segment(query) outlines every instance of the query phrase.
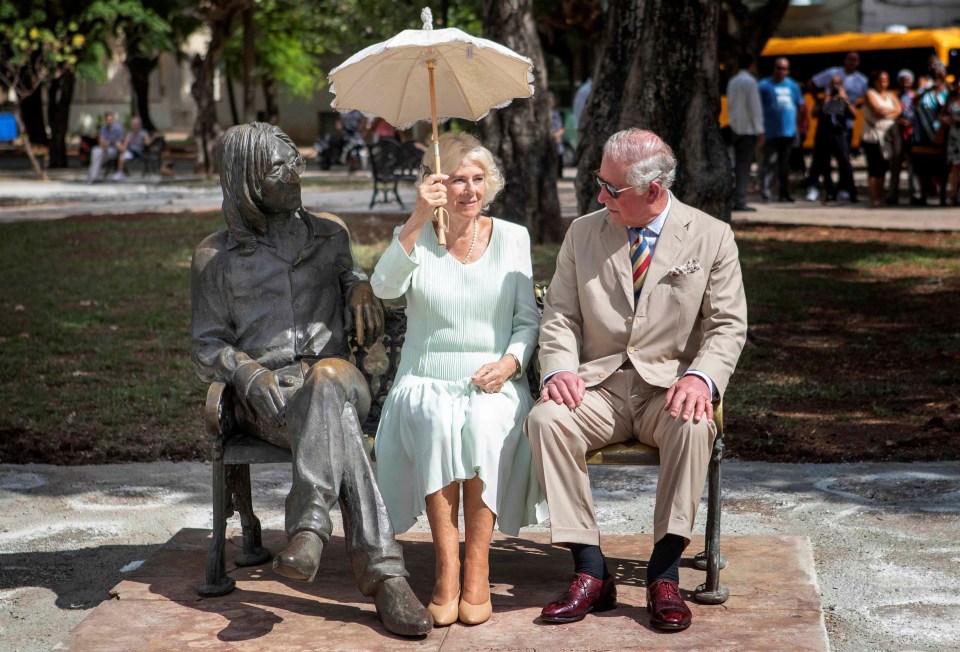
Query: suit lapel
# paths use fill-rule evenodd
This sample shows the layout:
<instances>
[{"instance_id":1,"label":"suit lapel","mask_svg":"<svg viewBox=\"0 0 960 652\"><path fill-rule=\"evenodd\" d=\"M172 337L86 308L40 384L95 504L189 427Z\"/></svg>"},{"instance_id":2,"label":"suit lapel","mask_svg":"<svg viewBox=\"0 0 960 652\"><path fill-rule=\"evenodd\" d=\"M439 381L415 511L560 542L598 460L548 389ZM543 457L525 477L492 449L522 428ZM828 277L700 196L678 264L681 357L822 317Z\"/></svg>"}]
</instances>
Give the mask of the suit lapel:
<instances>
[{"instance_id":1,"label":"suit lapel","mask_svg":"<svg viewBox=\"0 0 960 652\"><path fill-rule=\"evenodd\" d=\"M666 274L668 269L673 266L679 264L679 258L682 253L683 243L687 235L688 217L683 205L673 196L671 209L666 218L663 229L657 242L655 251L640 294L638 305L643 305L647 298L654 288Z\"/></svg>"},{"instance_id":2,"label":"suit lapel","mask_svg":"<svg viewBox=\"0 0 960 652\"><path fill-rule=\"evenodd\" d=\"M632 272L629 255L629 243L625 227L612 223L607 213L601 231L601 239L606 250L607 258L613 262L613 266L618 280L631 307L634 301L633 291Z\"/></svg>"}]
</instances>

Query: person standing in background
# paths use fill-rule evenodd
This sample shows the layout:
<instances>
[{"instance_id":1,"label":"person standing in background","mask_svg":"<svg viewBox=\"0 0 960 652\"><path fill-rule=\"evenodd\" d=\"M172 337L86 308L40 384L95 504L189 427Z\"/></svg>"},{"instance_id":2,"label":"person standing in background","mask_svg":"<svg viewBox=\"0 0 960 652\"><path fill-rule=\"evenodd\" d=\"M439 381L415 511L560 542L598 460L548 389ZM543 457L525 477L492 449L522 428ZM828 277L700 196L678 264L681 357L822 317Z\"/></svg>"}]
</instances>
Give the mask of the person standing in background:
<instances>
[{"instance_id":1,"label":"person standing in background","mask_svg":"<svg viewBox=\"0 0 960 652\"><path fill-rule=\"evenodd\" d=\"M578 129L581 129L580 120L581 116L592 89L592 78L588 77L580 86L575 93L572 106L574 121Z\"/></svg>"},{"instance_id":2,"label":"person standing in background","mask_svg":"<svg viewBox=\"0 0 960 652\"><path fill-rule=\"evenodd\" d=\"M914 178L912 162L910 154L910 142L913 131L913 102L915 97L913 72L907 69L903 69L898 72L897 79L899 91L898 97L902 110L901 116L898 118L895 137L899 139L899 148L890 162L890 180L886 203L890 205L897 205L899 201L899 187L901 170L906 166L909 195L912 199L916 193L916 184Z\"/></svg>"},{"instance_id":3,"label":"person standing in background","mask_svg":"<svg viewBox=\"0 0 960 652\"><path fill-rule=\"evenodd\" d=\"M794 201L789 192L789 158L794 139L798 132L798 122L805 105L799 86L795 80L788 76L790 68L789 60L782 57L775 60L772 75L763 79L758 86L763 111L765 140L763 150L762 175L762 198L765 202L771 200L771 188L774 174L778 177L779 200L792 203Z\"/></svg>"},{"instance_id":4,"label":"person standing in background","mask_svg":"<svg viewBox=\"0 0 960 652\"><path fill-rule=\"evenodd\" d=\"M757 147L762 147L764 142L764 127L763 114L757 82L755 77L756 71L754 56L749 53L741 53L738 57L738 72L729 80L726 93L728 113L733 139L735 179L735 195L733 211L756 211L747 205L746 197L750 174Z\"/></svg>"},{"instance_id":5,"label":"person standing in background","mask_svg":"<svg viewBox=\"0 0 960 652\"><path fill-rule=\"evenodd\" d=\"M870 74L870 88L865 96L864 113L864 123L862 139L867 159L870 208L884 207L884 179L889 167L889 160L895 155L894 148L898 143L894 138L897 118L903 113L900 104L895 94L889 91L889 75L884 71L876 70Z\"/></svg>"},{"instance_id":6,"label":"person standing in background","mask_svg":"<svg viewBox=\"0 0 960 652\"><path fill-rule=\"evenodd\" d=\"M854 107L847 98L840 75L835 75L823 99L814 110L818 118L815 137L813 156L808 176L804 179L803 186L807 189L806 200L813 202L820 198L820 178L823 177L823 187L825 194L822 199L823 203L834 200L839 196L831 177L830 161L831 157L837 160L840 190L846 193L852 204L858 200L850 160L848 131L846 127L847 119L854 114Z\"/></svg>"},{"instance_id":7,"label":"person standing in background","mask_svg":"<svg viewBox=\"0 0 960 652\"><path fill-rule=\"evenodd\" d=\"M940 114L941 120L948 130L946 137L946 150L947 164L949 168L948 185L951 206L958 206L960 198L960 86L956 86L950 91L945 105Z\"/></svg>"},{"instance_id":8,"label":"person standing in background","mask_svg":"<svg viewBox=\"0 0 960 652\"><path fill-rule=\"evenodd\" d=\"M843 80L843 84L847 98L855 107L860 99L866 94L869 85L868 78L858 70L860 59L858 52L848 52L845 57L843 66L833 66L823 70L813 76L811 81L817 88L826 90L830 84L832 78L836 75L840 75ZM855 116L847 120L848 139L852 137Z\"/></svg>"}]
</instances>

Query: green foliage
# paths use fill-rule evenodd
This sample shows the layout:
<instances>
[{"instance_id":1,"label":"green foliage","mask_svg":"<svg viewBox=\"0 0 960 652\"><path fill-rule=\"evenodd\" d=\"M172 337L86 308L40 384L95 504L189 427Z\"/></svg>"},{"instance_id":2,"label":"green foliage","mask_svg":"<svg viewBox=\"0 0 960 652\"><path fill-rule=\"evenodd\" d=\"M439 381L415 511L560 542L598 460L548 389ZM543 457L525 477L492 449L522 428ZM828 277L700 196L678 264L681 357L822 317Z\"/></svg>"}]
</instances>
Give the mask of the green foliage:
<instances>
[{"instance_id":1,"label":"green foliage","mask_svg":"<svg viewBox=\"0 0 960 652\"><path fill-rule=\"evenodd\" d=\"M135 5L116 24L116 30L122 37L127 59L139 58L150 59L157 57L163 52L177 52L188 36L197 30L201 23L195 11L196 3L191 0L128 0L130 5Z\"/></svg>"},{"instance_id":2,"label":"green foliage","mask_svg":"<svg viewBox=\"0 0 960 652\"><path fill-rule=\"evenodd\" d=\"M389 3L366 0L342 0L326 3L323 9L293 0L259 0L254 7L256 78L261 79L268 75L295 95L307 97L326 85L326 72L323 66L323 56L329 54L347 56L373 43L384 40L405 29L419 29L423 1L401 0ZM481 34L480 4L475 0L450 3L448 23L470 33ZM225 50L227 70L231 78L241 79L243 67L243 30L235 27ZM435 26L439 28L439 16L434 17Z\"/></svg>"},{"instance_id":3,"label":"green foliage","mask_svg":"<svg viewBox=\"0 0 960 652\"><path fill-rule=\"evenodd\" d=\"M169 27L153 12L144 8L140 0L97 0L93 2L65 2L44 4L25 2L4 2L0 4L0 83L14 89L20 98L27 97L43 84L69 72L98 81L105 80L105 62L110 52L110 37L117 25L124 22L147 25L150 29L169 32Z\"/></svg>"}]
</instances>

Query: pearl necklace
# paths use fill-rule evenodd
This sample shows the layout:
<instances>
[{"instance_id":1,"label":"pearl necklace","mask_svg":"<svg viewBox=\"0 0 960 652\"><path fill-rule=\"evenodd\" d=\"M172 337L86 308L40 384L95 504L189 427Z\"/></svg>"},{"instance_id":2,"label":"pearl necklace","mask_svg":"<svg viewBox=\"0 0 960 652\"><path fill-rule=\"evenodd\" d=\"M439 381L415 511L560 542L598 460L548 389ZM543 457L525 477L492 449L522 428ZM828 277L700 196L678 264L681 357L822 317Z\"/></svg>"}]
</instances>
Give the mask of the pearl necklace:
<instances>
[{"instance_id":1,"label":"pearl necklace","mask_svg":"<svg viewBox=\"0 0 960 652\"><path fill-rule=\"evenodd\" d=\"M479 216L474 219L472 239L469 247L465 256L461 261L464 265L469 262L477 240L479 227Z\"/></svg>"}]
</instances>

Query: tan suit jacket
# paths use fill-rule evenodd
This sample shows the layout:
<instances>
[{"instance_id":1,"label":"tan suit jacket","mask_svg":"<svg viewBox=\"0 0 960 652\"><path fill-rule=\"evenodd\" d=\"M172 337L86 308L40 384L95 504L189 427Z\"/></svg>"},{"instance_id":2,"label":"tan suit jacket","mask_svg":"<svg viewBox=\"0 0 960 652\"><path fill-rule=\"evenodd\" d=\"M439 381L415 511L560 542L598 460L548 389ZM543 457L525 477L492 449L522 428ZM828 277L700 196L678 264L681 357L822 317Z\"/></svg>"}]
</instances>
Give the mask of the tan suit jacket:
<instances>
[{"instance_id":1,"label":"tan suit jacket","mask_svg":"<svg viewBox=\"0 0 960 652\"><path fill-rule=\"evenodd\" d=\"M707 374L722 397L744 344L747 326L747 309L736 244L730 226L673 198L635 310L627 229L610 221L606 208L573 221L558 255L556 271L547 294L541 326L539 358L543 376L561 370L576 370L588 387L601 383L629 359L642 378L653 386L667 388L689 370ZM691 273L669 274L669 269L695 260L701 268Z\"/></svg>"}]
</instances>

